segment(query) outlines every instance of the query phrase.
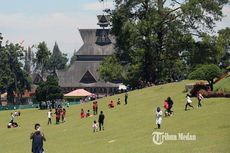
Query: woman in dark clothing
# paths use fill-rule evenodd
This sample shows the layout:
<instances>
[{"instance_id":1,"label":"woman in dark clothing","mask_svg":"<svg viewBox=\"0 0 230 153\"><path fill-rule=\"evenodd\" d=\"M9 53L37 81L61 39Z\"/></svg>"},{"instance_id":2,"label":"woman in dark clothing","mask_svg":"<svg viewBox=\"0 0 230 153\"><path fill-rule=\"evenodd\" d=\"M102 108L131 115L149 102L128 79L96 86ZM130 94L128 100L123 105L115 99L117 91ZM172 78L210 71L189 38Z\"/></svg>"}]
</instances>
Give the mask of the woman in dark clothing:
<instances>
[{"instance_id":1,"label":"woman in dark clothing","mask_svg":"<svg viewBox=\"0 0 230 153\"><path fill-rule=\"evenodd\" d=\"M103 112L102 110L99 116L98 123L99 121L99 128L100 132L102 128L104 131L104 121L105 117L103 113Z\"/></svg>"},{"instance_id":2,"label":"woman in dark clothing","mask_svg":"<svg viewBox=\"0 0 230 153\"><path fill-rule=\"evenodd\" d=\"M40 130L40 124L36 123L38 124L35 124L35 132L31 133L30 139L32 139L32 153L42 153L44 152L43 145L43 141L46 141L46 137L45 139L44 135Z\"/></svg>"}]
</instances>

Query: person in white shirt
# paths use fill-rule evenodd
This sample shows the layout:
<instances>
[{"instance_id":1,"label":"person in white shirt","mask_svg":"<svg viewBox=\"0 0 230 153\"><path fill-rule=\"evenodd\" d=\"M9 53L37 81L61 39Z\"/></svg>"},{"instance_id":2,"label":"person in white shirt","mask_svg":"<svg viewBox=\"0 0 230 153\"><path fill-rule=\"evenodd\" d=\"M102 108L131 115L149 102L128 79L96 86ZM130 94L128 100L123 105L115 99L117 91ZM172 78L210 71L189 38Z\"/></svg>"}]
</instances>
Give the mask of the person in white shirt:
<instances>
[{"instance_id":1,"label":"person in white shirt","mask_svg":"<svg viewBox=\"0 0 230 153\"><path fill-rule=\"evenodd\" d=\"M157 107L156 114L156 123L158 127L159 130L162 122L162 112L160 108L161 107Z\"/></svg>"},{"instance_id":2,"label":"person in white shirt","mask_svg":"<svg viewBox=\"0 0 230 153\"><path fill-rule=\"evenodd\" d=\"M48 113L48 125L51 124L52 124L52 110L50 109Z\"/></svg>"},{"instance_id":3,"label":"person in white shirt","mask_svg":"<svg viewBox=\"0 0 230 153\"><path fill-rule=\"evenodd\" d=\"M96 121L94 121L92 126L93 130L93 132L97 132L98 130L98 125Z\"/></svg>"},{"instance_id":4,"label":"person in white shirt","mask_svg":"<svg viewBox=\"0 0 230 153\"><path fill-rule=\"evenodd\" d=\"M189 106L193 108L193 109L195 108L191 105L192 103L192 101L189 95L187 93L186 100L185 111L187 111L187 106Z\"/></svg>"},{"instance_id":5,"label":"person in white shirt","mask_svg":"<svg viewBox=\"0 0 230 153\"><path fill-rule=\"evenodd\" d=\"M198 108L202 106L201 101L204 97L202 95L199 91L197 95L198 103Z\"/></svg>"}]
</instances>

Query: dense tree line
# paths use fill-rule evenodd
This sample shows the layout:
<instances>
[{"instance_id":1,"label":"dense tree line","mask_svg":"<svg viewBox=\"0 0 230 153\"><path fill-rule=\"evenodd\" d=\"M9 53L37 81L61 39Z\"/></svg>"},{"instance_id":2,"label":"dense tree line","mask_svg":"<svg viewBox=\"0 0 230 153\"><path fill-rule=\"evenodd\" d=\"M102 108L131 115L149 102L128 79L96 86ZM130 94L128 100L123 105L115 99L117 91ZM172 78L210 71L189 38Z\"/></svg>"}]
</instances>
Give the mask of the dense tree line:
<instances>
[{"instance_id":1,"label":"dense tree line","mask_svg":"<svg viewBox=\"0 0 230 153\"><path fill-rule=\"evenodd\" d=\"M184 78L199 64L208 64L212 63L217 65L221 62L227 62L229 57L227 54L227 47L229 46L230 34L229 36L230 29L228 28L219 31L217 35L213 34L215 25L215 21L219 21L223 17L222 8L230 1L226 0L179 0L181 1L173 0L168 1L164 0L115 0L116 5L114 10L111 13L111 18L112 26L111 33L115 36L116 42L115 46L116 50L115 54L105 60L98 70L102 79L105 79L111 81L119 79L135 87L138 86L138 80L145 82L150 82L154 83L167 82Z\"/></svg>"},{"instance_id":2,"label":"dense tree line","mask_svg":"<svg viewBox=\"0 0 230 153\"><path fill-rule=\"evenodd\" d=\"M22 104L22 96L26 90L29 91L31 90L32 82L32 73L40 73L42 77L46 73L53 75L58 70L65 68L68 61L67 55L62 53L58 47L57 43L55 43L52 54L49 50L45 42L41 42L36 46L30 47L26 49L19 44L15 44L7 42L2 46L2 40L1 38L0 53L0 95L6 92L7 94L7 99L9 103L16 104ZM36 51L33 51L32 48L36 48ZM0 99L0 105L1 103L1 97Z\"/></svg>"},{"instance_id":3,"label":"dense tree line","mask_svg":"<svg viewBox=\"0 0 230 153\"><path fill-rule=\"evenodd\" d=\"M15 103L19 103L25 90L30 90L31 86L31 79L28 73L23 69L23 65L22 61L24 54L23 55L24 50L23 49L19 44L15 44L11 43L10 44L6 43L6 45L0 47L0 94L7 92L7 98L9 102ZM14 99L15 95L18 98Z\"/></svg>"}]
</instances>

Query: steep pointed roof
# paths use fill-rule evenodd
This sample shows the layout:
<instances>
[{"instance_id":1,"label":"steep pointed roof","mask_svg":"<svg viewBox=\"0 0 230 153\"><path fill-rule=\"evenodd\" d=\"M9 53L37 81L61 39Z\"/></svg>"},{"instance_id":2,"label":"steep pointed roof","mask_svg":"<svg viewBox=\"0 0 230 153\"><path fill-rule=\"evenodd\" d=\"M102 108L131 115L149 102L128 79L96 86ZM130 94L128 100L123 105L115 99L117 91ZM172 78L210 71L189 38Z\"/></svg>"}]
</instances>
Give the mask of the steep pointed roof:
<instances>
[{"instance_id":1,"label":"steep pointed roof","mask_svg":"<svg viewBox=\"0 0 230 153\"><path fill-rule=\"evenodd\" d=\"M104 29L107 31L109 39L111 40L111 43L110 43L106 45L101 46L101 45L96 44L96 42L98 38L99 33L102 32L102 29L79 29L79 31L81 35L82 39L84 43L81 47L76 53L76 55L112 55L110 54L114 53L114 44L115 40L113 36L109 34L109 29Z\"/></svg>"},{"instance_id":2,"label":"steep pointed roof","mask_svg":"<svg viewBox=\"0 0 230 153\"><path fill-rule=\"evenodd\" d=\"M83 88L88 87L117 87L120 85L112 83L101 81L99 79L99 75L97 71L98 68L101 62L102 61L75 61L68 69L56 71L59 79L59 85L62 87L79 87ZM88 83L84 82L80 82L81 80L87 72L88 70L89 72L97 82L90 82Z\"/></svg>"},{"instance_id":3,"label":"steep pointed roof","mask_svg":"<svg viewBox=\"0 0 230 153\"><path fill-rule=\"evenodd\" d=\"M96 82L96 79L95 78L89 70L87 70L85 74L83 76L80 81L82 83L92 83Z\"/></svg>"},{"instance_id":4,"label":"steep pointed roof","mask_svg":"<svg viewBox=\"0 0 230 153\"><path fill-rule=\"evenodd\" d=\"M98 23L97 24L102 27L107 27L109 24L109 18L110 20L109 15L99 15L97 16L98 18Z\"/></svg>"}]
</instances>

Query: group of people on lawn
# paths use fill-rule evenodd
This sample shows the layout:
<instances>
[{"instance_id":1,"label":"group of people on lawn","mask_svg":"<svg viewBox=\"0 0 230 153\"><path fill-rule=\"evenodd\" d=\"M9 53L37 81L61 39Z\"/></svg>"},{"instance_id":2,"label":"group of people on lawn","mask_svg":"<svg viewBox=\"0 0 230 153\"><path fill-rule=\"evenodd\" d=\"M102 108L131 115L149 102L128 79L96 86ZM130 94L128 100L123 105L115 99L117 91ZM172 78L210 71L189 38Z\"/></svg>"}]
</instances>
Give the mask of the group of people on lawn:
<instances>
[{"instance_id":1,"label":"group of people on lawn","mask_svg":"<svg viewBox=\"0 0 230 153\"><path fill-rule=\"evenodd\" d=\"M65 122L66 110L66 109L59 106L60 107L56 108L54 114L56 115L55 120L56 118L56 124L59 124L61 119L62 123ZM53 117L52 109L50 109L47 114L48 118L48 124L47 122L48 126L50 124L52 124L52 115Z\"/></svg>"},{"instance_id":2,"label":"group of people on lawn","mask_svg":"<svg viewBox=\"0 0 230 153\"><path fill-rule=\"evenodd\" d=\"M172 116L173 114L172 108L174 103L172 99L170 98L172 97L168 97L164 102L165 116L165 117L168 116ZM156 124L158 129L160 129L160 128L162 121L162 117L163 113L160 107L157 107L156 112ZM187 108L188 106L193 108L194 110L193 104L192 106L192 101L189 94L187 94L186 97L185 111L186 111L189 109ZM202 106L201 101L204 98L200 92L197 93L198 104L198 108L200 108Z\"/></svg>"},{"instance_id":3,"label":"group of people on lawn","mask_svg":"<svg viewBox=\"0 0 230 153\"><path fill-rule=\"evenodd\" d=\"M81 109L80 116L81 120L83 118L93 117L93 116L98 114L98 102L96 101L94 101L92 106L93 110L93 114L90 113L90 109L89 111L88 109L86 113L83 108ZM103 130L104 130L104 121L105 115L104 117L103 111L101 111L98 119L98 123L95 119L92 126L93 130L93 132L97 132L98 130L98 126L100 131ZM108 105L108 108L115 108L115 103L112 99ZM125 104L126 106L128 102L128 94L126 91L125 96L125 100L124 98ZM121 104L120 98L119 97L116 104L119 105Z\"/></svg>"}]
</instances>

